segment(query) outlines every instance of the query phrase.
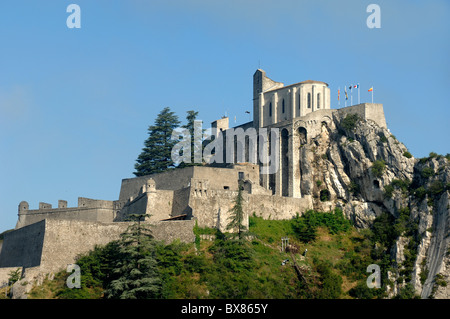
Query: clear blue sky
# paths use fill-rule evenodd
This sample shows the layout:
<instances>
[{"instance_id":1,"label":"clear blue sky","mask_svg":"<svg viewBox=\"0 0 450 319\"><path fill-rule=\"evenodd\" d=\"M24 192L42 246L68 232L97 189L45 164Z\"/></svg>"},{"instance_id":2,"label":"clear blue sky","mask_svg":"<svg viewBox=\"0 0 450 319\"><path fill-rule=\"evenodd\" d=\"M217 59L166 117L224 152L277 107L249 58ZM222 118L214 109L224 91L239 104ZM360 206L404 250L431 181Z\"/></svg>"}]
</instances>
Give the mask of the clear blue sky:
<instances>
[{"instance_id":1,"label":"clear blue sky","mask_svg":"<svg viewBox=\"0 0 450 319\"><path fill-rule=\"evenodd\" d=\"M87 1L81 0L37 1L11 0L0 4L0 232L15 226L19 201L28 200L31 209L37 209L40 201L57 205L58 198L67 200L70 207L76 206L78 197L112 200L118 199L121 179L133 177L134 164L147 136L147 130L163 107L169 106L184 121L187 110L196 109L206 125L228 112L232 125L249 121L245 110L252 110L252 75L259 66L274 80L290 84L309 79L327 82L331 88L332 108L337 108L337 88L360 82L362 101L371 102L367 88L374 86L374 102L383 103L388 126L393 134L406 145L415 157L423 157L432 151L442 154L449 153L450 77L450 2L445 0L421 1L357 1L243 0ZM66 27L67 5L77 3L81 9L81 29L70 29ZM381 7L381 29L368 29L366 8L372 2Z\"/></svg>"}]
</instances>

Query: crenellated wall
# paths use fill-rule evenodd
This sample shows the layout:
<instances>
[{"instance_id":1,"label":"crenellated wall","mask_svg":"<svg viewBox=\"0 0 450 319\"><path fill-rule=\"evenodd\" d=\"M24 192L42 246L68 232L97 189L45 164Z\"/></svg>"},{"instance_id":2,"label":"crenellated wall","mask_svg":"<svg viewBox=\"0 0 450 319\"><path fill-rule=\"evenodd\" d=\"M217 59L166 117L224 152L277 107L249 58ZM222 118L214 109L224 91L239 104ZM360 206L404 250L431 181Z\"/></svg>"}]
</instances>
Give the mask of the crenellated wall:
<instances>
[{"instance_id":1,"label":"crenellated wall","mask_svg":"<svg viewBox=\"0 0 450 319\"><path fill-rule=\"evenodd\" d=\"M113 221L117 212L113 201L89 199L80 197L78 200L78 207L67 207L67 202L60 200L58 203L58 208L52 208L52 205L47 203L39 203L39 209L35 210L29 209L28 203L24 201L19 204L18 215L18 220L15 229L21 228L25 226L30 225L45 219L56 219L79 220L88 221L111 222Z\"/></svg>"}]
</instances>

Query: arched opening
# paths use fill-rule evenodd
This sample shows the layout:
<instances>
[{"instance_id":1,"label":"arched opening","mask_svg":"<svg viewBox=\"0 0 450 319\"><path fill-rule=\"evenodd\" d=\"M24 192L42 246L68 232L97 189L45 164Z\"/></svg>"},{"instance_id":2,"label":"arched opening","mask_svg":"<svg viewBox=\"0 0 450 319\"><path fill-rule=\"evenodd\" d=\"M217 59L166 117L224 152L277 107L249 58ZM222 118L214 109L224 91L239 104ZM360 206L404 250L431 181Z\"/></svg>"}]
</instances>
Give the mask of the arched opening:
<instances>
[{"instance_id":1,"label":"arched opening","mask_svg":"<svg viewBox=\"0 0 450 319\"><path fill-rule=\"evenodd\" d=\"M284 115L285 111L285 101L283 98L282 103L282 112Z\"/></svg>"},{"instance_id":2,"label":"arched opening","mask_svg":"<svg viewBox=\"0 0 450 319\"><path fill-rule=\"evenodd\" d=\"M307 107L310 108L311 108L311 93L308 93L307 98Z\"/></svg>"},{"instance_id":3,"label":"arched opening","mask_svg":"<svg viewBox=\"0 0 450 319\"><path fill-rule=\"evenodd\" d=\"M269 108L269 115L271 118L272 114L272 104L270 101Z\"/></svg>"},{"instance_id":4,"label":"arched opening","mask_svg":"<svg viewBox=\"0 0 450 319\"><path fill-rule=\"evenodd\" d=\"M276 186L276 173L273 173L269 174L269 188L272 192L273 196L275 194ZM270 132L268 135L268 158L271 158L272 152L272 135Z\"/></svg>"},{"instance_id":5,"label":"arched opening","mask_svg":"<svg viewBox=\"0 0 450 319\"><path fill-rule=\"evenodd\" d=\"M380 187L380 182L378 180L374 180L373 183L374 187L377 189L381 188Z\"/></svg>"},{"instance_id":6,"label":"arched opening","mask_svg":"<svg viewBox=\"0 0 450 319\"><path fill-rule=\"evenodd\" d=\"M320 104L321 102L320 98L321 96L319 92L317 95L317 108L320 108Z\"/></svg>"},{"instance_id":7,"label":"arched opening","mask_svg":"<svg viewBox=\"0 0 450 319\"><path fill-rule=\"evenodd\" d=\"M287 129L283 129L281 132L281 187L282 185L281 190L282 196L289 196L289 153L288 155L289 149L289 133Z\"/></svg>"},{"instance_id":8,"label":"arched opening","mask_svg":"<svg viewBox=\"0 0 450 319\"><path fill-rule=\"evenodd\" d=\"M306 128L302 127L300 127L298 128L299 142L300 146L307 144L307 133Z\"/></svg>"}]
</instances>

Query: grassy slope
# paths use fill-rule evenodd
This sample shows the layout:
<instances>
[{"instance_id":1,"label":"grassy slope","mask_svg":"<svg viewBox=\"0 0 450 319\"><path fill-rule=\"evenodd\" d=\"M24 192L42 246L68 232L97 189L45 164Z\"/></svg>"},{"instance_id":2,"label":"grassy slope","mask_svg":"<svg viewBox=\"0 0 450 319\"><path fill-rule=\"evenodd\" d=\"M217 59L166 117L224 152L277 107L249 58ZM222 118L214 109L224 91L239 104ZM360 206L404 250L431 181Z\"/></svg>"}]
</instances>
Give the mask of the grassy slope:
<instances>
[{"instance_id":1,"label":"grassy slope","mask_svg":"<svg viewBox=\"0 0 450 319\"><path fill-rule=\"evenodd\" d=\"M351 298L347 291L357 285L357 276L351 273L348 277L343 274L340 266L350 262L347 256L356 250L361 255L366 255L370 253L370 248L362 248L363 236L354 228L345 233L329 234L327 227L318 227L318 238L312 243L306 244L297 240L293 232L289 221L282 221L264 220L260 218L250 217L250 231L254 236L251 242L255 264L252 270L238 273L236 277L243 276L235 282L246 285L245 280L253 281L247 287L245 298L320 298L321 278L317 266L325 261L330 264L333 272L342 278L342 292L339 298ZM221 294L215 294L215 285L224 278L232 278L234 272L220 271L214 267L214 252L210 249L216 244L211 241L202 240L196 252L194 245L187 245L181 252L181 262L185 261L188 256L201 256L204 266L202 271L182 271L171 276L171 293L166 297L173 298L217 298ZM43 285L34 288L29 298L57 298L58 293L64 288L68 273L62 272L55 275L55 280L46 280ZM281 237L289 236L289 243L298 251L294 256L308 282L308 287L302 286L293 267L291 253L280 252ZM98 298L102 296L101 287L92 287L87 289L88 293L82 294L86 298ZM306 258L301 255L307 248L308 250ZM287 265L280 264L286 259L290 259Z\"/></svg>"}]
</instances>

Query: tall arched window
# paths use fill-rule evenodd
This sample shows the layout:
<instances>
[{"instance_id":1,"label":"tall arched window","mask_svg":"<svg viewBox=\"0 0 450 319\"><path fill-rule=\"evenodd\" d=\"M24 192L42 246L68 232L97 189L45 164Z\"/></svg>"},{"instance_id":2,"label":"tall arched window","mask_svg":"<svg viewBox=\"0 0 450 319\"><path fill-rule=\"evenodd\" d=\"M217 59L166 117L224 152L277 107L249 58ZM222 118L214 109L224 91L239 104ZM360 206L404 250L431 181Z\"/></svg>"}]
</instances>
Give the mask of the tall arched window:
<instances>
[{"instance_id":1,"label":"tall arched window","mask_svg":"<svg viewBox=\"0 0 450 319\"><path fill-rule=\"evenodd\" d=\"M270 101L269 108L269 115L271 118L272 114L272 104Z\"/></svg>"},{"instance_id":2,"label":"tall arched window","mask_svg":"<svg viewBox=\"0 0 450 319\"><path fill-rule=\"evenodd\" d=\"M283 98L282 103L282 113L285 113L285 101Z\"/></svg>"},{"instance_id":3,"label":"tall arched window","mask_svg":"<svg viewBox=\"0 0 450 319\"><path fill-rule=\"evenodd\" d=\"M308 93L307 102L307 107L310 108L311 108L311 93Z\"/></svg>"},{"instance_id":4,"label":"tall arched window","mask_svg":"<svg viewBox=\"0 0 450 319\"><path fill-rule=\"evenodd\" d=\"M317 108L320 108L320 101L321 103L320 98L320 93L318 93L317 96Z\"/></svg>"}]
</instances>

